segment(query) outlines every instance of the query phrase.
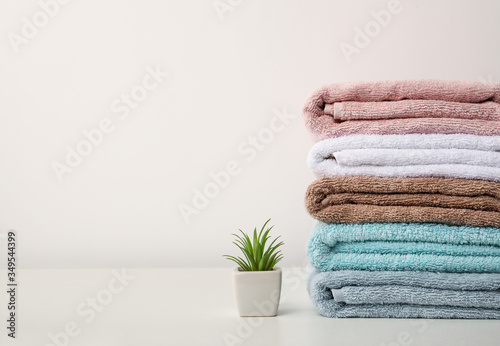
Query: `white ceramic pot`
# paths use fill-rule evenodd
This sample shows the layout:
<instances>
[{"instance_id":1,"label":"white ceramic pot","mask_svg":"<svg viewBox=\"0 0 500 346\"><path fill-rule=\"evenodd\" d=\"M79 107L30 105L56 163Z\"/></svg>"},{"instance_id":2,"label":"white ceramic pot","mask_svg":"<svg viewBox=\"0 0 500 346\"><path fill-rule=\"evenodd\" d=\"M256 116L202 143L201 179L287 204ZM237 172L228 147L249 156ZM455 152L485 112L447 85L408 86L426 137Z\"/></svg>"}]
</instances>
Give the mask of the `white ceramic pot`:
<instances>
[{"instance_id":1,"label":"white ceramic pot","mask_svg":"<svg viewBox=\"0 0 500 346\"><path fill-rule=\"evenodd\" d=\"M236 302L240 316L245 317L268 316L276 316L279 304L281 292L282 271L280 267L270 271L242 271L238 266L233 269L233 286Z\"/></svg>"}]
</instances>

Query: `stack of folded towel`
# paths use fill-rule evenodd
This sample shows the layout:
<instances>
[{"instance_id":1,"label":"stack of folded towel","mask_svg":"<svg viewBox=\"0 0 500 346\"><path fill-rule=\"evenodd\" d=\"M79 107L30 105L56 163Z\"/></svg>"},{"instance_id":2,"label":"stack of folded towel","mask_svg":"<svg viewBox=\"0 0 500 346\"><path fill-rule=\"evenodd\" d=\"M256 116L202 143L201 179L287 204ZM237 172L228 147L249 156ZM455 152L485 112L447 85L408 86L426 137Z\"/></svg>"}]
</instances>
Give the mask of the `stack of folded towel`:
<instances>
[{"instance_id":1,"label":"stack of folded towel","mask_svg":"<svg viewBox=\"0 0 500 346\"><path fill-rule=\"evenodd\" d=\"M307 245L307 256L313 268L308 277L308 290L313 303L322 315L329 317L465 318L500 319L500 83L422 80L347 83L329 85L315 91L305 103L304 112L306 126L319 141L310 151L308 165L319 178L309 186L305 199L307 211L317 220Z\"/></svg>"}]
</instances>

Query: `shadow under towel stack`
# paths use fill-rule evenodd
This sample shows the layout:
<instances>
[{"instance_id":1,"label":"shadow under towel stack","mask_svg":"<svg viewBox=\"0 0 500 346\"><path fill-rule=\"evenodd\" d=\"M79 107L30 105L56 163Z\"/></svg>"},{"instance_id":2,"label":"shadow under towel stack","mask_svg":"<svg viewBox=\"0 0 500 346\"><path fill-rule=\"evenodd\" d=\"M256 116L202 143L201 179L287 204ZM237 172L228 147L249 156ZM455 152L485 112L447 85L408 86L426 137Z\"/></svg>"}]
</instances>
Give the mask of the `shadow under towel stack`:
<instances>
[{"instance_id":1,"label":"shadow under towel stack","mask_svg":"<svg viewBox=\"0 0 500 346\"><path fill-rule=\"evenodd\" d=\"M491 82L419 80L345 83L328 85L315 91L306 102L303 113L306 125L318 141L309 152L308 165L319 178L307 188L305 199L306 209L316 220L307 245L307 255L312 267L308 275L308 292L313 303L322 316L333 317L431 318L500 319L500 84Z\"/></svg>"}]
</instances>

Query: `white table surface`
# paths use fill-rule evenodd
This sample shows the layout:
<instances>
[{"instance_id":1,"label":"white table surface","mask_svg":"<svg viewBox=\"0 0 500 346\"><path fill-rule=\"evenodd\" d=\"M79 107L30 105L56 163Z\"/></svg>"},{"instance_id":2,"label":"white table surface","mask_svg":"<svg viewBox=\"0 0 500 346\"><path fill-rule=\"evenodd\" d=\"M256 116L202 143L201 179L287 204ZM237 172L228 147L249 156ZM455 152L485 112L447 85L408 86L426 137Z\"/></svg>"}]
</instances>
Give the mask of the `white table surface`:
<instances>
[{"instance_id":1,"label":"white table surface","mask_svg":"<svg viewBox=\"0 0 500 346\"><path fill-rule=\"evenodd\" d=\"M18 270L17 339L7 338L7 307L6 280L0 280L4 285L0 299L0 314L2 322L0 345L20 345L25 346L48 345L84 345L88 346L139 345L373 345L381 346L434 345L500 345L500 321L470 320L408 320L386 319L330 319L320 316L311 304L306 293L303 268L284 268L282 298L277 318L238 318L232 291L231 272L230 268L211 269L128 269L124 272L131 277L120 283L116 278L116 273L122 270L85 269L71 270ZM58 336L59 344L50 339L50 333ZM94 297L98 298L93 306L88 301ZM6 278L6 270L0 270L1 277Z\"/></svg>"}]
</instances>

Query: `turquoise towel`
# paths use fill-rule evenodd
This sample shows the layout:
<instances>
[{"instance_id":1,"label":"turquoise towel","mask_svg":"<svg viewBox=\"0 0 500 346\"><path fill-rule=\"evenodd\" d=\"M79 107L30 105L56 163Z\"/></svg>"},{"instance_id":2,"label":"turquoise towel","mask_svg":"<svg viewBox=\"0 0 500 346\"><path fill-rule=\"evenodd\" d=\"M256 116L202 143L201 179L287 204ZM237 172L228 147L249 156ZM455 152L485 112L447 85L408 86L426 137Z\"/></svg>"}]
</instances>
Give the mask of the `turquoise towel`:
<instances>
[{"instance_id":1,"label":"turquoise towel","mask_svg":"<svg viewBox=\"0 0 500 346\"><path fill-rule=\"evenodd\" d=\"M316 221L307 246L307 255L311 264L320 271L342 270L401 271L465 272L500 272L500 229L488 227L454 226L427 223L423 224L385 223L350 224L327 224Z\"/></svg>"},{"instance_id":2,"label":"turquoise towel","mask_svg":"<svg viewBox=\"0 0 500 346\"><path fill-rule=\"evenodd\" d=\"M338 271L320 272L316 270L308 272L307 283L307 289L313 304L317 309L319 313L327 317L346 318L352 317L373 318L449 318L472 319L500 319L500 273L439 273L415 271Z\"/></svg>"}]
</instances>

